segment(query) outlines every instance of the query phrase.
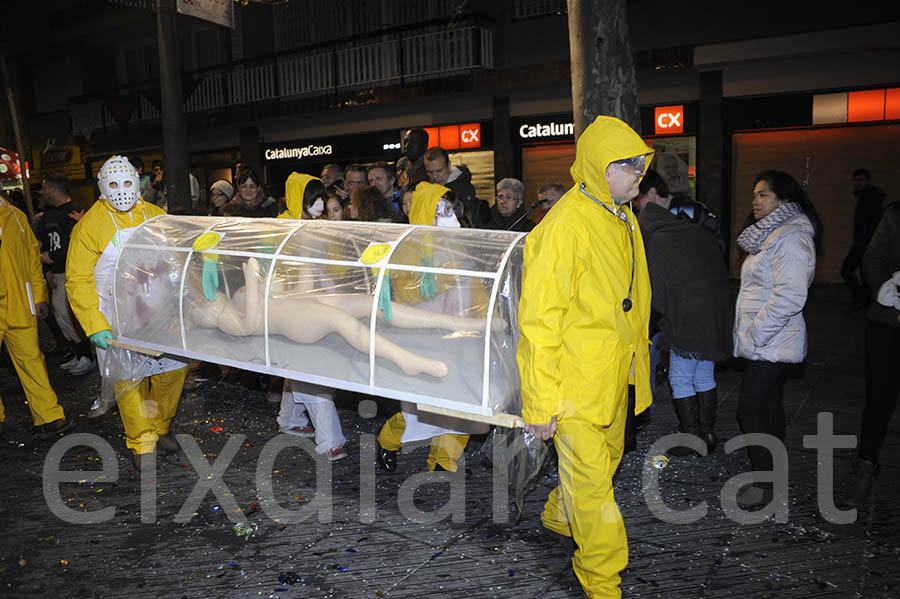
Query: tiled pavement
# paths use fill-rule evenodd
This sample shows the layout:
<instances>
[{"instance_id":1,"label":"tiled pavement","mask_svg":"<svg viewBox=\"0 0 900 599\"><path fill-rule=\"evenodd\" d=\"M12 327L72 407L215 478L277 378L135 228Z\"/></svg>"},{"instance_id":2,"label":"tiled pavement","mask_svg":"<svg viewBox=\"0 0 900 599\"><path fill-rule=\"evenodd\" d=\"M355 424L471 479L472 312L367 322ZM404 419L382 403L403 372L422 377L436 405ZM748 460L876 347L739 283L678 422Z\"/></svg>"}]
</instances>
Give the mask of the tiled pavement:
<instances>
[{"instance_id":1,"label":"tiled pavement","mask_svg":"<svg viewBox=\"0 0 900 599\"><path fill-rule=\"evenodd\" d=\"M417 525L399 511L397 497L402 483L423 468L427 448L401 456L397 474L375 474L374 517L360 518L360 494L365 497L375 469L360 440L370 440L396 404L381 400L377 417L365 420L356 411L362 396L339 397L349 457L334 463L330 479L332 516L329 522L278 523L259 510L247 518L254 532L246 539L237 536L225 513L228 497L247 513L263 502L255 471L261 450L276 434L277 405L266 402L265 393L216 382L189 382L177 420L177 432L191 434L212 463L232 434L247 435L226 472L222 498L209 493L185 523L175 519L199 479L193 468L161 463L157 476L156 522L142 523L139 478L127 460L116 412L94 421L84 416L99 387L98 375L70 378L51 359L51 376L67 410L78 421L78 431L106 437L117 453L118 477L87 474L84 483L63 483L59 491L66 506L81 511L117 508L111 520L96 524L68 524L51 513L42 484L44 459L53 443L33 441L21 391L12 370L0 371L0 391L8 411L0 450L0 597L386 597L393 598L456 597L581 598L567 555L540 533L539 515L544 498L556 481L552 467L526 499L524 512L492 510L493 479L480 451L481 439L474 438L465 454L474 477L465 483L464 518ZM807 311L811 337L808 364L786 387L791 500L788 523L737 524L724 516L719 495L725 481L748 468L743 451L726 455L721 445L707 458L674 458L659 472L663 497L671 508L682 509L706 500L707 516L690 525L667 524L651 515L641 489L642 464L652 441L675 429L675 418L666 391L661 392L653 422L640 434L638 451L627 455L616 481L617 498L624 515L630 543L630 563L621 583L625 597L900 597L900 436L895 413L873 499L850 525L829 524L816 509L816 450L803 448L803 436L815 433L818 412L833 412L835 433L856 434L862 402L862 319L841 314L841 306L826 299L812 302ZM314 460L298 450L280 452L272 476L275 496L283 507L296 510L317 494ZM718 373L721 406L718 432L725 440L738 434L734 414L741 373L722 367ZM414 495L421 510L439 509L448 499L446 483L423 485ZM77 447L65 454L63 469L100 470L101 460L89 448ZM838 495L847 487L852 450L836 451L835 476Z\"/></svg>"}]
</instances>

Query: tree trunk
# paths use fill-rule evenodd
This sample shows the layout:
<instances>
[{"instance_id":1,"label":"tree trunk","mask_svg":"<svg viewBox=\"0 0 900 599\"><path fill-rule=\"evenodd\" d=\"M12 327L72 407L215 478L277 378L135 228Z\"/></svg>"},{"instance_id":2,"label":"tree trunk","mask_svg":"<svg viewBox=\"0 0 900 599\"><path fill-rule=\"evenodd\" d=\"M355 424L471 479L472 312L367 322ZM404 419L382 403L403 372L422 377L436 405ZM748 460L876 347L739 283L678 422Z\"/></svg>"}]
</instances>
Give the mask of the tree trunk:
<instances>
[{"instance_id":1,"label":"tree trunk","mask_svg":"<svg viewBox=\"0 0 900 599\"><path fill-rule=\"evenodd\" d=\"M165 183L169 213L192 214L192 204L190 192L189 163L186 147L186 131L182 90L181 68L176 25L176 0L158 0L158 38L160 59L161 105L165 170Z\"/></svg>"},{"instance_id":2,"label":"tree trunk","mask_svg":"<svg viewBox=\"0 0 900 599\"><path fill-rule=\"evenodd\" d=\"M567 0L570 44L573 109L576 140L597 115L606 115L618 117L640 134L640 116L637 100L637 86L626 13L625 0Z\"/></svg>"}]
</instances>

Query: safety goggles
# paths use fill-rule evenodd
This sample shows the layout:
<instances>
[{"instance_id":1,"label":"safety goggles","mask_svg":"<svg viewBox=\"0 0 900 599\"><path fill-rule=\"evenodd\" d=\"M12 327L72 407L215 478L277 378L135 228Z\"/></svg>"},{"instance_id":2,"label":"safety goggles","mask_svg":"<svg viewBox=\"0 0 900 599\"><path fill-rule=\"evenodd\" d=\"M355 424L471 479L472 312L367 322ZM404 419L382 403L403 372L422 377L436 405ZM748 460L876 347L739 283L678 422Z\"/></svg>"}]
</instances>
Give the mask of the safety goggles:
<instances>
[{"instance_id":1,"label":"safety goggles","mask_svg":"<svg viewBox=\"0 0 900 599\"><path fill-rule=\"evenodd\" d=\"M630 170L635 174L643 173L646 169L646 156L642 155L612 162L611 164L615 164L621 166L623 169Z\"/></svg>"},{"instance_id":2,"label":"safety goggles","mask_svg":"<svg viewBox=\"0 0 900 599\"><path fill-rule=\"evenodd\" d=\"M442 197L439 201L437 205L435 215L438 217L448 217L456 215L454 204L446 198Z\"/></svg>"}]
</instances>

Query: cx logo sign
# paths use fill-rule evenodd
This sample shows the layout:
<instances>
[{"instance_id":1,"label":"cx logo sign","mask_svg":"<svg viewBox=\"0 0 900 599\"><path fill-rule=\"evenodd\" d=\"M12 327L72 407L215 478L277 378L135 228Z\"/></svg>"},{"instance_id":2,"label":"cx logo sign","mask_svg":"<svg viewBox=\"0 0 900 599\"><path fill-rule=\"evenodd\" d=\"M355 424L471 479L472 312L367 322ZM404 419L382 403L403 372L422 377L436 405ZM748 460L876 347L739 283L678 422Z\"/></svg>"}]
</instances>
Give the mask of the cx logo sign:
<instances>
[{"instance_id":1,"label":"cx logo sign","mask_svg":"<svg viewBox=\"0 0 900 599\"><path fill-rule=\"evenodd\" d=\"M683 123L684 109L683 105L655 107L655 132L657 135L683 133L684 129Z\"/></svg>"},{"instance_id":2,"label":"cx logo sign","mask_svg":"<svg viewBox=\"0 0 900 599\"><path fill-rule=\"evenodd\" d=\"M480 124L476 123L470 124L460 125L460 148L477 148L481 146L480 135Z\"/></svg>"}]
</instances>

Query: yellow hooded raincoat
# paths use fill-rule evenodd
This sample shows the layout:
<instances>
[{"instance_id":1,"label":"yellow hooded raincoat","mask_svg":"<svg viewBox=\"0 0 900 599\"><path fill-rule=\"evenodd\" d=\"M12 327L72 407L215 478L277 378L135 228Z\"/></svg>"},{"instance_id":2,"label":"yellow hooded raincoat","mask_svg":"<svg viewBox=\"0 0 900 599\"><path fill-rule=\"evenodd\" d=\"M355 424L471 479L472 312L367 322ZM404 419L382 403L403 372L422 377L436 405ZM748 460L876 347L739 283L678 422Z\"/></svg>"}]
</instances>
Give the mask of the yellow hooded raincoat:
<instances>
[{"instance_id":1,"label":"yellow hooded raincoat","mask_svg":"<svg viewBox=\"0 0 900 599\"><path fill-rule=\"evenodd\" d=\"M605 174L610 162L642 155L652 158L652 152L634 131L618 119L600 116L580 136L571 173L575 184L525 240L524 269L519 315L520 336L517 356L521 377L524 421L533 424L548 424L554 416L559 419L555 442L559 456L560 486L551 493L541 519L546 528L574 538L579 547L573 560L574 569L589 597L619 597L619 572L627 565L627 543L624 527L613 498L611 478L622 456L629 373L636 387L636 411L643 411L650 403L648 326L651 292L642 238L629 205L623 207L628 223L611 213L617 210L609 191ZM622 307L633 275L632 309L626 313Z\"/></svg>"},{"instance_id":2,"label":"yellow hooded raincoat","mask_svg":"<svg viewBox=\"0 0 900 599\"><path fill-rule=\"evenodd\" d=\"M286 199L287 209L276 217L280 219L303 219L303 198L306 187L310 181L315 180L322 181L310 175L293 172L288 177L285 184Z\"/></svg>"},{"instance_id":3,"label":"yellow hooded raincoat","mask_svg":"<svg viewBox=\"0 0 900 599\"><path fill-rule=\"evenodd\" d=\"M437 465L448 471L454 472L459 468L457 463L466 447L470 435L459 432L448 432L432 437L431 448L427 462L429 470L433 471ZM438 202L450 190L444 186L421 181L414 190L409 216L410 224L433 226ZM424 300L420 292L423 276L419 273L403 271L391 271L391 285L396 301L410 305L418 304ZM387 421L379 433L378 441L382 448L391 451L398 451L402 446L402 438L408 425L403 412L398 412ZM396 263L415 264L421 258L432 260L434 255L433 239L428 232L419 244L406 243L398 253ZM471 306L479 307L487 305L487 294L481 284L472 287ZM453 283L452 277L438 275L435 280L437 294L446 291Z\"/></svg>"},{"instance_id":4,"label":"yellow hooded raincoat","mask_svg":"<svg viewBox=\"0 0 900 599\"><path fill-rule=\"evenodd\" d=\"M112 247L120 249L122 231L133 229L149 219L165 213L160 207L140 200L128 211L118 211L101 196L73 229L67 256L66 289L72 310L88 336L112 328L106 316L101 311L95 269L105 251L108 257ZM167 370L144 379L136 386L126 382L117 382L116 387L117 401L126 436L126 445L138 455L154 451L158 436L167 433L179 403L187 367ZM155 413L149 413L143 405L148 399L156 405Z\"/></svg>"},{"instance_id":5,"label":"yellow hooded raincoat","mask_svg":"<svg viewBox=\"0 0 900 599\"><path fill-rule=\"evenodd\" d=\"M39 257L40 249L25 214L0 197L0 344L5 342L26 395L34 424L40 425L64 418L64 413L50 384L44 359L38 347L37 321L34 308L38 304L48 302L48 295ZM0 401L0 422L4 421L4 408Z\"/></svg>"}]
</instances>

